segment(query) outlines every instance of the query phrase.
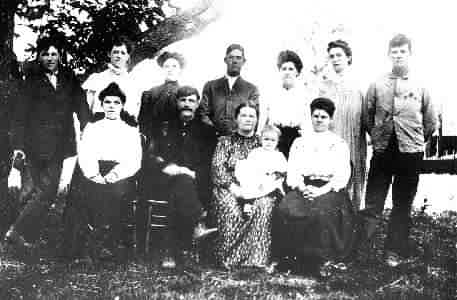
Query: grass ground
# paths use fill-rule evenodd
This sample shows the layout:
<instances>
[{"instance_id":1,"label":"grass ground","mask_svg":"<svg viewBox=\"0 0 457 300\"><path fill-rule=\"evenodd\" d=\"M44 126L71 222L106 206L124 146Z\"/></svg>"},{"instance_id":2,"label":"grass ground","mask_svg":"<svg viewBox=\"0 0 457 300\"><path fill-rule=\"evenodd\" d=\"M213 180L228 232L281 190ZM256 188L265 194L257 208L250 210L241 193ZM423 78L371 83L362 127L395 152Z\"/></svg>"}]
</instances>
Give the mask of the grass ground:
<instances>
[{"instance_id":1,"label":"grass ground","mask_svg":"<svg viewBox=\"0 0 457 300\"><path fill-rule=\"evenodd\" d=\"M231 271L220 270L211 265L198 263L193 259L188 259L174 271L163 271L158 266L158 259L154 256L147 260L131 257L122 262L100 262L87 265L69 264L55 260L57 241L58 221L50 224L41 244L27 260L22 261L4 253L0 255L0 299L365 299L369 300L400 299L456 299L456 262L457 212L444 212L440 214L428 214L419 210L414 213L414 228L412 235L416 250L410 262L395 269L386 267L380 259L384 232L382 227L371 244L362 245L354 260L348 264L347 270L334 270L330 276L324 278L306 274L277 273L270 275L260 270L252 269L242 269Z\"/></svg>"}]
</instances>

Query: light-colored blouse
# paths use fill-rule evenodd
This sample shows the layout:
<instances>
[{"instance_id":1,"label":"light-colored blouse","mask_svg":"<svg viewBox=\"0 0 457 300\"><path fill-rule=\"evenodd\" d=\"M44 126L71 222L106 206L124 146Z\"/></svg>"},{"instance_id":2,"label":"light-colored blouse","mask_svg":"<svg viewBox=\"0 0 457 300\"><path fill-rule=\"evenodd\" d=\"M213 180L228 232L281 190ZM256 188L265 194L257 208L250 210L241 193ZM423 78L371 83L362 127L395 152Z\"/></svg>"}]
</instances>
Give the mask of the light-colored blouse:
<instances>
[{"instance_id":1,"label":"light-colored blouse","mask_svg":"<svg viewBox=\"0 0 457 300\"><path fill-rule=\"evenodd\" d=\"M286 89L281 86L276 88L269 93L268 94L268 98L265 98L266 123L281 126L298 127L306 132L311 131L310 103L313 97L313 94L310 88L309 88L300 81L293 87L289 89Z\"/></svg>"},{"instance_id":2,"label":"light-colored blouse","mask_svg":"<svg viewBox=\"0 0 457 300\"><path fill-rule=\"evenodd\" d=\"M141 140L138 128L130 126L121 120L115 120L103 119L94 123L88 123L84 129L79 149L78 160L81 169L85 177L91 178L99 174L99 161L114 161L118 163L111 171L116 173L118 180L124 179L133 176L140 169L142 156Z\"/></svg>"},{"instance_id":3,"label":"light-colored blouse","mask_svg":"<svg viewBox=\"0 0 457 300\"><path fill-rule=\"evenodd\" d=\"M345 187L349 181L351 172L349 148L344 140L331 131L321 132L314 132L304 137L300 137L295 140L292 145L289 156L287 172L287 182L290 187L297 187L303 180L303 176L317 175L322 176L331 176L329 184L337 191Z\"/></svg>"}]
</instances>

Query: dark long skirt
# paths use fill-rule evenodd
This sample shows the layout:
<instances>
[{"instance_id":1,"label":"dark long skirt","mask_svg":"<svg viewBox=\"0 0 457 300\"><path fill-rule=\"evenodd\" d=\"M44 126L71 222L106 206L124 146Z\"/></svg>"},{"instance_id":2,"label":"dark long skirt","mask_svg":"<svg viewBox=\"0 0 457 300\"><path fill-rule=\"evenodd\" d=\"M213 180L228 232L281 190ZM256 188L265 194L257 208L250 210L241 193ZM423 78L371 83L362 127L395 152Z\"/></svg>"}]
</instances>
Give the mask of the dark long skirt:
<instances>
[{"instance_id":1,"label":"dark long skirt","mask_svg":"<svg viewBox=\"0 0 457 300\"><path fill-rule=\"evenodd\" d=\"M296 138L300 136L299 130L301 129L297 126L298 127L282 126L278 126L281 132L281 136L278 145L278 150L284 154L286 158L288 158L291 146L293 142Z\"/></svg>"},{"instance_id":2,"label":"dark long skirt","mask_svg":"<svg viewBox=\"0 0 457 300\"><path fill-rule=\"evenodd\" d=\"M317 257L323 260L333 260L338 261L342 260L348 256L352 250L355 238L355 218L353 209L349 198L347 192L343 191L337 192L330 192L312 200L305 199L298 191L292 190L285 197L276 209L273 235L274 248L276 257L311 256Z\"/></svg>"},{"instance_id":3,"label":"dark long skirt","mask_svg":"<svg viewBox=\"0 0 457 300\"><path fill-rule=\"evenodd\" d=\"M70 191L65 214L65 223L63 255L69 258L82 256L93 250L92 248L99 246L104 247L111 250L115 248L121 243L125 243L129 241L128 232L126 226L127 220L131 218L130 214L135 188L135 179L129 178L110 184L99 184L91 181L83 176L79 166L76 171Z\"/></svg>"}]
</instances>

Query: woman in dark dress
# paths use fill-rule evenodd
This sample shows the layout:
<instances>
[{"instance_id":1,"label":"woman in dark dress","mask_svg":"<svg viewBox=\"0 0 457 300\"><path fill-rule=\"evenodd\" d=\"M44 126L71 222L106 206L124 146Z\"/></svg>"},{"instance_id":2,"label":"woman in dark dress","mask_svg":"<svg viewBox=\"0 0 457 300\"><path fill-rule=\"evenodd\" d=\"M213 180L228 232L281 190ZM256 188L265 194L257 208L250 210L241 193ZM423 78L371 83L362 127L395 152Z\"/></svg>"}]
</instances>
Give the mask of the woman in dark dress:
<instances>
[{"instance_id":1,"label":"woman in dark dress","mask_svg":"<svg viewBox=\"0 0 457 300\"><path fill-rule=\"evenodd\" d=\"M157 62L161 68L164 74L165 82L148 90L143 92L138 120L141 132L147 136L151 136L151 132L147 132L152 128L157 128L164 123L177 118L176 98L177 92L180 86L179 80L183 69L185 65L185 61L183 56L176 52L169 52L165 51L157 58Z\"/></svg>"},{"instance_id":2,"label":"woman in dark dress","mask_svg":"<svg viewBox=\"0 0 457 300\"><path fill-rule=\"evenodd\" d=\"M135 185L134 176L140 168L142 154L141 141L138 129L127 124L120 118L125 102L125 96L116 83L112 83L101 91L99 97L105 115L103 119L87 125L83 133L78 153L78 166L70 192L68 205L65 215L66 220L65 239L65 255L72 257L85 255L86 244L90 235L90 240L101 238L97 242L102 244L103 255L110 256L117 247L121 239L126 240L124 233L124 221L134 195Z\"/></svg>"},{"instance_id":3,"label":"woman in dark dress","mask_svg":"<svg viewBox=\"0 0 457 300\"><path fill-rule=\"evenodd\" d=\"M354 212L346 190L346 186L351 174L349 149L344 140L329 130L335 107L332 101L326 98L317 98L311 104L311 116L314 132L306 137L297 138L292 145L288 162L287 183L291 189L279 205L276 217L275 228L275 248L282 257L312 257L308 262L342 261L351 251L354 235Z\"/></svg>"}]
</instances>

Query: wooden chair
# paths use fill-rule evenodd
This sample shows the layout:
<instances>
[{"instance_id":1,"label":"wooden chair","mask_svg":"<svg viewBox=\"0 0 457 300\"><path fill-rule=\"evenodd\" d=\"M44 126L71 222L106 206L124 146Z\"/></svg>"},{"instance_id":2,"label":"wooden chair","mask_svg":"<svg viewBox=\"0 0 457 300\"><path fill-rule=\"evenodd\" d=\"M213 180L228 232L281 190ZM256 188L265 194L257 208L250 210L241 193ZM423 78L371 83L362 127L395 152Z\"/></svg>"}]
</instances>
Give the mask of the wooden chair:
<instances>
[{"instance_id":1,"label":"wooden chair","mask_svg":"<svg viewBox=\"0 0 457 300\"><path fill-rule=\"evenodd\" d=\"M151 233L160 231L169 228L167 213L168 207L168 201L152 200L147 200L147 222L146 226L145 249L145 253L148 254L150 249Z\"/></svg>"}]
</instances>

